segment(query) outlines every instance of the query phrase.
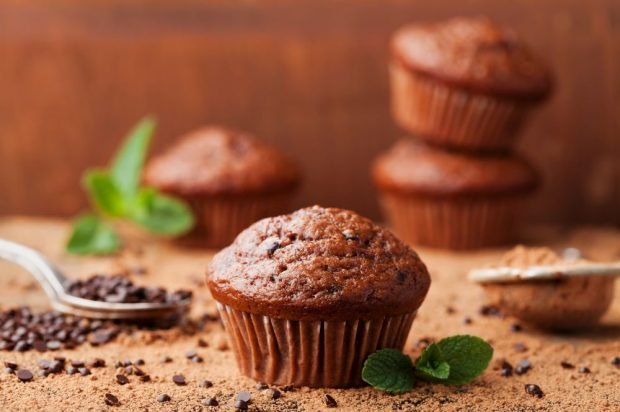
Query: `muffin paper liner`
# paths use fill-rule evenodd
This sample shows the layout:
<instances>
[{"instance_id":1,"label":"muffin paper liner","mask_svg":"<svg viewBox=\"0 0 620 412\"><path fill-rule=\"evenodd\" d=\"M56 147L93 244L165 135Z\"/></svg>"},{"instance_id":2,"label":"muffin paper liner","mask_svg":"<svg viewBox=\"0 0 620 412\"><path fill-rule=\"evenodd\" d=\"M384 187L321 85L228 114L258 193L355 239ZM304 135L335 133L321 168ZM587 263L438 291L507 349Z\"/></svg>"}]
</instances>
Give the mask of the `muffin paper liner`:
<instances>
[{"instance_id":1,"label":"muffin paper liner","mask_svg":"<svg viewBox=\"0 0 620 412\"><path fill-rule=\"evenodd\" d=\"M493 197L467 198L465 199L424 197L411 195L399 195L383 193L380 202L391 228L406 242L434 247L456 249L470 249L502 245L514 240L514 233L524 201L524 196L520 195Z\"/></svg>"},{"instance_id":2,"label":"muffin paper liner","mask_svg":"<svg viewBox=\"0 0 620 412\"><path fill-rule=\"evenodd\" d=\"M419 137L434 143L447 146L475 150L493 150L506 149L512 146L518 133L524 124L531 105L528 101L475 93L452 85L448 85L408 70L398 63L393 63L390 67L392 94L392 109L396 122L403 128Z\"/></svg>"},{"instance_id":3,"label":"muffin paper liner","mask_svg":"<svg viewBox=\"0 0 620 412\"><path fill-rule=\"evenodd\" d=\"M193 211L197 221L195 229L187 236L181 241L195 246L212 247L224 247L231 243L240 232L255 222L263 218L288 212L291 195L290 193L280 193L251 196L217 197L188 199L189 204Z\"/></svg>"},{"instance_id":4,"label":"muffin paper liner","mask_svg":"<svg viewBox=\"0 0 620 412\"><path fill-rule=\"evenodd\" d=\"M239 368L243 374L259 381L271 384L317 387L346 387L362 385L361 373L364 361L372 353L381 348L393 348L402 350L417 312L371 320L333 321L302 321L278 319L236 310L218 302L217 306L222 320L230 338Z\"/></svg>"}]
</instances>

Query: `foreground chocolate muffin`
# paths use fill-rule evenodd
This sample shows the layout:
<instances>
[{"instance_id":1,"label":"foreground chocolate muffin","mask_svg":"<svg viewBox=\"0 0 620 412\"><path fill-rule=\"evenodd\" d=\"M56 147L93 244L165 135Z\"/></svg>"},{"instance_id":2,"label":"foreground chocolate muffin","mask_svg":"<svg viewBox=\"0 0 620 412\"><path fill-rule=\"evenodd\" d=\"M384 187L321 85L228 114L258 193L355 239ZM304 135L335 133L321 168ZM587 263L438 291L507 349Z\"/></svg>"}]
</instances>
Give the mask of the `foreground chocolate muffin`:
<instances>
[{"instance_id":1,"label":"foreground chocolate muffin","mask_svg":"<svg viewBox=\"0 0 620 412\"><path fill-rule=\"evenodd\" d=\"M404 139L399 141L387 152L376 159L373 166L372 176L380 195L380 202L389 224L401 238L408 242L442 248L467 249L504 244L513 240L515 227L525 199L537 186L539 180L535 171L526 161L515 155L470 155L465 153L444 151L414 140Z\"/></svg>"},{"instance_id":2,"label":"foreground chocolate muffin","mask_svg":"<svg viewBox=\"0 0 620 412\"><path fill-rule=\"evenodd\" d=\"M391 40L392 57L390 65L392 92L392 109L396 121L406 130L430 141L447 146L480 150L496 150L509 148L521 128L531 107L545 99L551 91L551 76L549 71L512 30L497 25L486 18L455 18L444 22L408 25L397 31Z\"/></svg>"},{"instance_id":3,"label":"foreground chocolate muffin","mask_svg":"<svg viewBox=\"0 0 620 412\"><path fill-rule=\"evenodd\" d=\"M219 247L229 244L240 231L261 218L287 212L290 200L300 181L300 173L295 163L284 155L250 135L242 132L216 127L204 127L188 134L165 153L149 162L144 176L146 183L168 193L181 197L191 205L197 220L196 228L189 237L190 242L209 247Z\"/></svg>"},{"instance_id":4,"label":"foreground chocolate muffin","mask_svg":"<svg viewBox=\"0 0 620 412\"><path fill-rule=\"evenodd\" d=\"M318 387L344 387L362 384L361 369L367 356L378 349L388 347L402 349L417 311L429 290L430 278L426 268L415 252L388 231L351 211L314 206L286 215L263 219L242 232L231 245L218 253L213 259L208 270L208 283L233 346L239 367L244 375L272 384Z\"/></svg>"}]
</instances>

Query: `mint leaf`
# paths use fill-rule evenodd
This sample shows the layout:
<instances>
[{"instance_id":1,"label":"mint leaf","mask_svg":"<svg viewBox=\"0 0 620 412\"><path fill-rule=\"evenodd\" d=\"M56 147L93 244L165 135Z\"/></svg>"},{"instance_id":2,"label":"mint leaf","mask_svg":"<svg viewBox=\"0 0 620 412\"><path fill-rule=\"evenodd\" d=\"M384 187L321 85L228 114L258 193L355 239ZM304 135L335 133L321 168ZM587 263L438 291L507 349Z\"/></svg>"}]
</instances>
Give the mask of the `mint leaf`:
<instances>
[{"instance_id":1,"label":"mint leaf","mask_svg":"<svg viewBox=\"0 0 620 412\"><path fill-rule=\"evenodd\" d=\"M117 251L120 247L121 243L117 235L114 230L96 216L92 214L86 214L75 220L73 226L73 231L66 246L68 252L76 254L108 254Z\"/></svg>"},{"instance_id":2,"label":"mint leaf","mask_svg":"<svg viewBox=\"0 0 620 412\"><path fill-rule=\"evenodd\" d=\"M94 169L87 172L84 178L84 184L90 196L91 200L100 211L111 216L120 217L124 216L127 210L125 197L116 184L108 172L102 170Z\"/></svg>"},{"instance_id":3,"label":"mint leaf","mask_svg":"<svg viewBox=\"0 0 620 412\"><path fill-rule=\"evenodd\" d=\"M414 384L413 365L410 358L399 351L395 349L386 348L388 349L382 349L370 355L365 362L362 372L362 379L375 388L384 391L392 393L403 393L411 390Z\"/></svg>"},{"instance_id":4,"label":"mint leaf","mask_svg":"<svg viewBox=\"0 0 620 412\"><path fill-rule=\"evenodd\" d=\"M141 190L136 198L131 211L131 218L136 222L153 232L166 235L171 235L175 236L185 233L191 229L195 223L193 215L190 209L184 202L169 196L161 194L151 188L147 188Z\"/></svg>"},{"instance_id":5,"label":"mint leaf","mask_svg":"<svg viewBox=\"0 0 620 412\"><path fill-rule=\"evenodd\" d=\"M426 380L434 381L435 380L444 380L448 378L450 374L450 365L445 360L437 344L431 343L424 351L415 363L416 375Z\"/></svg>"},{"instance_id":6,"label":"mint leaf","mask_svg":"<svg viewBox=\"0 0 620 412\"><path fill-rule=\"evenodd\" d=\"M442 382L449 384L458 385L467 383L483 373L488 366L493 355L493 348L485 341L479 337L467 335L458 335L443 339L437 343L437 345L443 358L449 365L449 377Z\"/></svg>"},{"instance_id":7,"label":"mint leaf","mask_svg":"<svg viewBox=\"0 0 620 412\"><path fill-rule=\"evenodd\" d=\"M142 169L148 149L156 124L154 120L150 117L145 117L132 129L126 138L121 148L117 153L110 167L110 173L121 192L127 197L132 197L137 193L139 185Z\"/></svg>"}]
</instances>

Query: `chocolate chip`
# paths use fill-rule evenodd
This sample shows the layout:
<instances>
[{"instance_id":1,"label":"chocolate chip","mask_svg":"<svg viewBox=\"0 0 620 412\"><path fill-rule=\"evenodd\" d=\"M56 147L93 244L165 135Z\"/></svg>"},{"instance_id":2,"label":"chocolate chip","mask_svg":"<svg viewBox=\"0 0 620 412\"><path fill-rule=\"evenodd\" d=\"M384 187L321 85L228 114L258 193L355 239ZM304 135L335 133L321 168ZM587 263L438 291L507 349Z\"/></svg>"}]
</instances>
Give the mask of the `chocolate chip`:
<instances>
[{"instance_id":1,"label":"chocolate chip","mask_svg":"<svg viewBox=\"0 0 620 412\"><path fill-rule=\"evenodd\" d=\"M329 394L325 394L324 398L324 402L327 408L335 408L337 407L337 403L335 399L330 395Z\"/></svg>"},{"instance_id":2,"label":"chocolate chip","mask_svg":"<svg viewBox=\"0 0 620 412\"><path fill-rule=\"evenodd\" d=\"M115 379L117 383L121 385L125 385L125 384L129 383L129 379L124 375L119 375L121 374L117 375L116 375Z\"/></svg>"},{"instance_id":3,"label":"chocolate chip","mask_svg":"<svg viewBox=\"0 0 620 412\"><path fill-rule=\"evenodd\" d=\"M467 325L472 324L473 322L471 318L469 317L467 317L463 319L463 323Z\"/></svg>"},{"instance_id":4,"label":"chocolate chip","mask_svg":"<svg viewBox=\"0 0 620 412\"><path fill-rule=\"evenodd\" d=\"M189 359L193 358L193 357L197 356L197 354L196 350L192 350L194 349L190 350L185 353L185 357Z\"/></svg>"},{"instance_id":5,"label":"chocolate chip","mask_svg":"<svg viewBox=\"0 0 620 412\"><path fill-rule=\"evenodd\" d=\"M151 378L150 375L145 374L145 375L140 376L139 378L141 382L150 382Z\"/></svg>"},{"instance_id":6,"label":"chocolate chip","mask_svg":"<svg viewBox=\"0 0 620 412\"><path fill-rule=\"evenodd\" d=\"M15 370L10 368L4 368L5 373L10 374L14 374L15 372Z\"/></svg>"},{"instance_id":7,"label":"chocolate chip","mask_svg":"<svg viewBox=\"0 0 620 412\"><path fill-rule=\"evenodd\" d=\"M480 308L479 313L483 316L493 316L500 317L502 316L501 312L499 308L493 305L484 305Z\"/></svg>"},{"instance_id":8,"label":"chocolate chip","mask_svg":"<svg viewBox=\"0 0 620 412\"><path fill-rule=\"evenodd\" d=\"M456 311L453 307L449 306L447 307L446 308L446 313L449 314L455 314L456 312Z\"/></svg>"},{"instance_id":9,"label":"chocolate chip","mask_svg":"<svg viewBox=\"0 0 620 412\"><path fill-rule=\"evenodd\" d=\"M219 404L215 397L209 397L204 399L203 399L201 403L205 406L218 406Z\"/></svg>"},{"instance_id":10,"label":"chocolate chip","mask_svg":"<svg viewBox=\"0 0 620 412\"><path fill-rule=\"evenodd\" d=\"M513 370L513 369L512 365L508 362L504 360L501 365L500 375L504 377L508 377L512 376Z\"/></svg>"},{"instance_id":11,"label":"chocolate chip","mask_svg":"<svg viewBox=\"0 0 620 412\"><path fill-rule=\"evenodd\" d=\"M137 376L142 376L146 374L142 369L137 366L134 365L133 368L133 374L135 374Z\"/></svg>"},{"instance_id":12,"label":"chocolate chip","mask_svg":"<svg viewBox=\"0 0 620 412\"><path fill-rule=\"evenodd\" d=\"M84 365L86 364L82 361L78 361L74 360L70 363L72 367L78 368L86 366Z\"/></svg>"},{"instance_id":13,"label":"chocolate chip","mask_svg":"<svg viewBox=\"0 0 620 412\"><path fill-rule=\"evenodd\" d=\"M88 362L88 366L92 368L98 368L105 367L106 365L106 363L104 359L98 358L96 358Z\"/></svg>"},{"instance_id":14,"label":"chocolate chip","mask_svg":"<svg viewBox=\"0 0 620 412\"><path fill-rule=\"evenodd\" d=\"M238 393L236 397L237 400L241 400L247 403L249 403L251 400L251 393L248 391L242 391Z\"/></svg>"},{"instance_id":15,"label":"chocolate chip","mask_svg":"<svg viewBox=\"0 0 620 412\"><path fill-rule=\"evenodd\" d=\"M119 399L114 395L110 393L106 393L104 396L104 400L107 405L112 406L116 406L120 404Z\"/></svg>"},{"instance_id":16,"label":"chocolate chip","mask_svg":"<svg viewBox=\"0 0 620 412\"><path fill-rule=\"evenodd\" d=\"M587 367L583 367L579 368L578 372L583 374L587 374L591 373L591 370Z\"/></svg>"},{"instance_id":17,"label":"chocolate chip","mask_svg":"<svg viewBox=\"0 0 620 412\"><path fill-rule=\"evenodd\" d=\"M209 388L213 386L213 383L211 381L207 380L202 380L199 386L203 388Z\"/></svg>"},{"instance_id":18,"label":"chocolate chip","mask_svg":"<svg viewBox=\"0 0 620 412\"><path fill-rule=\"evenodd\" d=\"M186 380L184 376L179 374L180 375L174 375L172 379L173 382L178 385L186 385Z\"/></svg>"},{"instance_id":19,"label":"chocolate chip","mask_svg":"<svg viewBox=\"0 0 620 412\"><path fill-rule=\"evenodd\" d=\"M615 366L620 367L620 356L616 356L611 360L611 364Z\"/></svg>"},{"instance_id":20,"label":"chocolate chip","mask_svg":"<svg viewBox=\"0 0 620 412\"><path fill-rule=\"evenodd\" d=\"M266 249L268 256L272 257L276 250L280 248L280 243L276 241L273 241Z\"/></svg>"},{"instance_id":21,"label":"chocolate chip","mask_svg":"<svg viewBox=\"0 0 620 412\"><path fill-rule=\"evenodd\" d=\"M525 390L527 394L541 398L545 395L539 386L535 384L526 384L525 386Z\"/></svg>"},{"instance_id":22,"label":"chocolate chip","mask_svg":"<svg viewBox=\"0 0 620 412\"><path fill-rule=\"evenodd\" d=\"M268 393L269 393L270 398L274 400L277 399L279 399L281 396L281 392L274 388L273 388L271 389L270 389Z\"/></svg>"},{"instance_id":23,"label":"chocolate chip","mask_svg":"<svg viewBox=\"0 0 620 412\"><path fill-rule=\"evenodd\" d=\"M60 349L62 344L61 343L60 341L56 340L51 340L53 341L48 341L46 344L47 349L53 351Z\"/></svg>"},{"instance_id":24,"label":"chocolate chip","mask_svg":"<svg viewBox=\"0 0 620 412\"><path fill-rule=\"evenodd\" d=\"M208 347L208 343L204 340L200 338L199 338L197 342L197 346L204 348L204 347Z\"/></svg>"},{"instance_id":25,"label":"chocolate chip","mask_svg":"<svg viewBox=\"0 0 620 412\"><path fill-rule=\"evenodd\" d=\"M14 370L18 368L18 366L17 364L13 362L5 361L4 364L5 367L9 369Z\"/></svg>"},{"instance_id":26,"label":"chocolate chip","mask_svg":"<svg viewBox=\"0 0 620 412\"><path fill-rule=\"evenodd\" d=\"M522 375L526 373L532 368L532 364L529 360L523 359L525 360L520 360L517 364L515 368L515 373L518 375Z\"/></svg>"},{"instance_id":27,"label":"chocolate chip","mask_svg":"<svg viewBox=\"0 0 620 412\"><path fill-rule=\"evenodd\" d=\"M240 400L237 399L234 404L234 407L238 410L248 410L248 405L246 401Z\"/></svg>"},{"instance_id":28,"label":"chocolate chip","mask_svg":"<svg viewBox=\"0 0 620 412\"><path fill-rule=\"evenodd\" d=\"M522 326L518 324L512 324L511 327L511 331L514 332L518 332L522 331Z\"/></svg>"},{"instance_id":29,"label":"chocolate chip","mask_svg":"<svg viewBox=\"0 0 620 412\"><path fill-rule=\"evenodd\" d=\"M133 363L136 365L142 366L145 365L145 361L142 359L138 359Z\"/></svg>"},{"instance_id":30,"label":"chocolate chip","mask_svg":"<svg viewBox=\"0 0 620 412\"><path fill-rule=\"evenodd\" d=\"M46 352L47 350L47 345L44 341L40 340L37 340L32 343L32 347L39 352Z\"/></svg>"},{"instance_id":31,"label":"chocolate chip","mask_svg":"<svg viewBox=\"0 0 620 412\"><path fill-rule=\"evenodd\" d=\"M16 351L20 352L24 352L30 349L31 347L31 345L26 341L18 341L15 346L14 349Z\"/></svg>"},{"instance_id":32,"label":"chocolate chip","mask_svg":"<svg viewBox=\"0 0 620 412\"><path fill-rule=\"evenodd\" d=\"M562 368L567 369L574 369L575 367L574 365L566 361L561 361L560 364Z\"/></svg>"},{"instance_id":33,"label":"chocolate chip","mask_svg":"<svg viewBox=\"0 0 620 412\"><path fill-rule=\"evenodd\" d=\"M32 380L34 376L33 376L32 372L26 369L19 369L16 373L18 379L23 382L28 382Z\"/></svg>"},{"instance_id":34,"label":"chocolate chip","mask_svg":"<svg viewBox=\"0 0 620 412\"><path fill-rule=\"evenodd\" d=\"M165 356L161 358L160 362L163 363L168 363L172 362L172 358L168 356Z\"/></svg>"},{"instance_id":35,"label":"chocolate chip","mask_svg":"<svg viewBox=\"0 0 620 412\"><path fill-rule=\"evenodd\" d=\"M268 388L269 387L266 383L260 382L256 384L255 387L258 390L263 390Z\"/></svg>"},{"instance_id":36,"label":"chocolate chip","mask_svg":"<svg viewBox=\"0 0 620 412\"><path fill-rule=\"evenodd\" d=\"M86 376L91 374L91 372L88 368L84 367L80 367L82 368L78 368L78 372L83 376Z\"/></svg>"},{"instance_id":37,"label":"chocolate chip","mask_svg":"<svg viewBox=\"0 0 620 412\"><path fill-rule=\"evenodd\" d=\"M171 400L171 397L169 395L165 394L162 394L158 396L157 401L163 403L163 402L167 402Z\"/></svg>"},{"instance_id":38,"label":"chocolate chip","mask_svg":"<svg viewBox=\"0 0 620 412\"><path fill-rule=\"evenodd\" d=\"M203 358L199 356L195 356L191 358L191 361L194 363L201 363L203 362Z\"/></svg>"},{"instance_id":39,"label":"chocolate chip","mask_svg":"<svg viewBox=\"0 0 620 412\"><path fill-rule=\"evenodd\" d=\"M67 374L72 375L78 373L78 369L74 367L70 367L68 368L67 369Z\"/></svg>"}]
</instances>

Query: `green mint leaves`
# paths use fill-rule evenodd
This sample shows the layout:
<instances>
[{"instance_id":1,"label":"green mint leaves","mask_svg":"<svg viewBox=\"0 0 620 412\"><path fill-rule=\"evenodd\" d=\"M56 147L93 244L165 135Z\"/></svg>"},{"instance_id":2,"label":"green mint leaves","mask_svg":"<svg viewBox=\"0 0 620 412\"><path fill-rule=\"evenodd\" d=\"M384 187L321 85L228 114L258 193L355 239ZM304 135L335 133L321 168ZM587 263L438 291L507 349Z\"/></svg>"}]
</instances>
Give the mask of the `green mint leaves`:
<instances>
[{"instance_id":1,"label":"green mint leaves","mask_svg":"<svg viewBox=\"0 0 620 412\"><path fill-rule=\"evenodd\" d=\"M140 121L128 135L123 145L114 158L109 169L90 169L85 172L83 179L83 185L89 196L91 202L97 213L83 216L74 222L72 234L67 244L67 251L76 254L106 254L116 252L121 246L120 239L112 227L105 220L110 218L128 219L150 231L157 234L175 236L185 233L194 226L194 218L189 207L181 200L160 193L152 188L140 187L140 178L155 127L155 121L148 117Z\"/></svg>"},{"instance_id":2,"label":"green mint leaves","mask_svg":"<svg viewBox=\"0 0 620 412\"><path fill-rule=\"evenodd\" d=\"M362 372L362 379L377 389L392 393L403 393L412 389L415 377L427 381L452 385L461 385L469 382L484 372L488 366L493 354L493 349L488 343L479 337L467 335L457 335L442 340L427 347L416 361L414 366L409 357L394 349L382 349L370 355L364 364Z\"/></svg>"},{"instance_id":3,"label":"green mint leaves","mask_svg":"<svg viewBox=\"0 0 620 412\"><path fill-rule=\"evenodd\" d=\"M364 364L362 372L362 379L377 389L392 393L402 393L410 391L413 387L414 383L413 366L410 358L399 351L395 349L388 348L382 349L370 355Z\"/></svg>"}]
</instances>

